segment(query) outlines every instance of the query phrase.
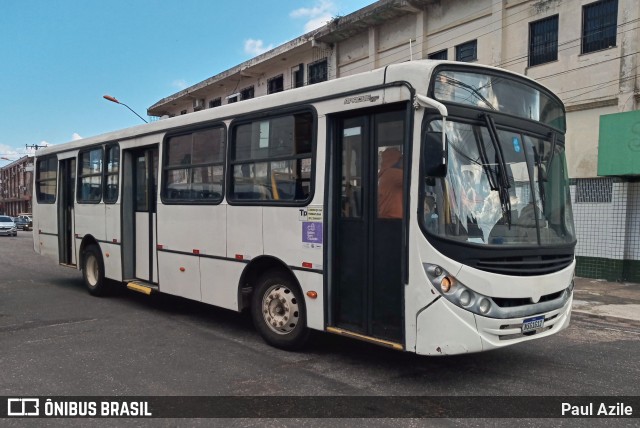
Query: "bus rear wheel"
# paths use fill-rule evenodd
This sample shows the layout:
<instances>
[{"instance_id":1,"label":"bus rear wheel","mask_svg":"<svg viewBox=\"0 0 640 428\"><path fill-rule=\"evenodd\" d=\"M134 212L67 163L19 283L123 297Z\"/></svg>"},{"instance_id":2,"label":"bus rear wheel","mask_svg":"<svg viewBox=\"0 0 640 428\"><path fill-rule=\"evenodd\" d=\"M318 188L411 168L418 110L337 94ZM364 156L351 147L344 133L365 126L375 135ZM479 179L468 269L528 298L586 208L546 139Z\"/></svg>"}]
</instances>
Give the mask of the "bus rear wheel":
<instances>
[{"instance_id":1,"label":"bus rear wheel","mask_svg":"<svg viewBox=\"0 0 640 428\"><path fill-rule=\"evenodd\" d=\"M91 244L85 249L83 255L83 264L82 269L84 282L90 294L96 296L103 296L107 294L108 289L104 274L104 264L99 246Z\"/></svg>"},{"instance_id":2,"label":"bus rear wheel","mask_svg":"<svg viewBox=\"0 0 640 428\"><path fill-rule=\"evenodd\" d=\"M287 275L280 271L269 271L261 278L252 296L251 312L255 327L266 342L275 347L287 350L293 350L300 349L305 343L309 335L309 331L306 325L306 311L302 294L299 287Z\"/></svg>"}]
</instances>

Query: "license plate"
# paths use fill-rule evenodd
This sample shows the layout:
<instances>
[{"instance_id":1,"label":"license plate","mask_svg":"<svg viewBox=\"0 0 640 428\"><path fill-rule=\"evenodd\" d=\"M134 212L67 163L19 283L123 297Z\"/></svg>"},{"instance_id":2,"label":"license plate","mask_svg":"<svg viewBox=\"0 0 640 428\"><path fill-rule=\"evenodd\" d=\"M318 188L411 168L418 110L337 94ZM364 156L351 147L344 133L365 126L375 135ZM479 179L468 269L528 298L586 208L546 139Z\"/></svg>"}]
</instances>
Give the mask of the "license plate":
<instances>
[{"instance_id":1,"label":"license plate","mask_svg":"<svg viewBox=\"0 0 640 428\"><path fill-rule=\"evenodd\" d=\"M535 330L539 328L543 327L545 318L543 317L545 316L540 316L536 317L530 318L524 320L522 326L522 333L523 333Z\"/></svg>"}]
</instances>

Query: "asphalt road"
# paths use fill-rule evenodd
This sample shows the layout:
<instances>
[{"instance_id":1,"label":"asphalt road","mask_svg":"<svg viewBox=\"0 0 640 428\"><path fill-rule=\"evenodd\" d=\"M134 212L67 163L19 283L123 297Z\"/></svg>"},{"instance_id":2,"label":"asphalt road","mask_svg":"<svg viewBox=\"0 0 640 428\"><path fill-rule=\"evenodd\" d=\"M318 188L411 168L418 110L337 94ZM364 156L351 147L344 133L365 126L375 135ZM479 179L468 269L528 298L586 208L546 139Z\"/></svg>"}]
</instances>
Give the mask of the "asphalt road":
<instances>
[{"instance_id":1,"label":"asphalt road","mask_svg":"<svg viewBox=\"0 0 640 428\"><path fill-rule=\"evenodd\" d=\"M92 297L84 290L80 272L59 266L33 252L31 232L19 232L18 238L0 237L0 396L61 395L149 395L153 396L218 395L426 395L433 396L474 395L516 396L523 395L583 395L608 396L639 395L640 364L640 328L574 317L568 330L549 338L481 354L432 358L403 353L327 334L314 334L311 345L299 353L284 352L266 345L254 330L249 316L166 295L145 296L125 289L107 298ZM471 420L437 421L439 425L475 425ZM419 426L421 422L402 420L403 424ZM264 425L246 421L240 425ZM192 421L170 425L192 425Z\"/></svg>"}]
</instances>

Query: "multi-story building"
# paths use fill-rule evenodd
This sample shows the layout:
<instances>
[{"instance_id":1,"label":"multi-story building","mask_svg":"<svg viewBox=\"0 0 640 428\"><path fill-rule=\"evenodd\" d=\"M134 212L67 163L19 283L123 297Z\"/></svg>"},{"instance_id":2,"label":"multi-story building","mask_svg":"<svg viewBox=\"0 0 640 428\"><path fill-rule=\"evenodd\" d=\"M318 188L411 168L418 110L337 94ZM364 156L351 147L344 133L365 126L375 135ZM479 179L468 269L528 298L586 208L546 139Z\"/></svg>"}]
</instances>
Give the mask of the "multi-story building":
<instances>
[{"instance_id":1,"label":"multi-story building","mask_svg":"<svg viewBox=\"0 0 640 428\"><path fill-rule=\"evenodd\" d=\"M31 213L32 207L33 181L33 156L24 156L1 168L0 169L0 214L15 216L20 213Z\"/></svg>"},{"instance_id":2,"label":"multi-story building","mask_svg":"<svg viewBox=\"0 0 640 428\"><path fill-rule=\"evenodd\" d=\"M398 62L427 58L483 63L525 74L547 86L564 100L568 113L566 142L578 239L576 251L578 275L611 279L640 281L640 161L639 60L640 32L640 1L630 0L381 0L349 15L335 18L324 26L159 101L148 109L149 116L174 116L362 72Z\"/></svg>"}]
</instances>

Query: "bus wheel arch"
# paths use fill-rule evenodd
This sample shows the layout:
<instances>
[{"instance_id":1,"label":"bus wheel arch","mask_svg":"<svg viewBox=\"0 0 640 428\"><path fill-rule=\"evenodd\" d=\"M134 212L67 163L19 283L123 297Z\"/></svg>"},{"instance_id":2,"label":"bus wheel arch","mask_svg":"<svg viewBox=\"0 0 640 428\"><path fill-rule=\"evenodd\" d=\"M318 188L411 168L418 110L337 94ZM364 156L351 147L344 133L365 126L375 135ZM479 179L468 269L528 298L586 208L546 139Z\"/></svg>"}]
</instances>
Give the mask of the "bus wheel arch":
<instances>
[{"instance_id":1,"label":"bus wheel arch","mask_svg":"<svg viewBox=\"0 0 640 428\"><path fill-rule=\"evenodd\" d=\"M249 307L254 325L265 341L271 345L282 349L291 350L299 349L307 340L309 333L307 325L305 299L299 282L289 267L280 260L269 256L265 256L256 259L248 265L242 275L239 290L240 310Z\"/></svg>"}]
</instances>

